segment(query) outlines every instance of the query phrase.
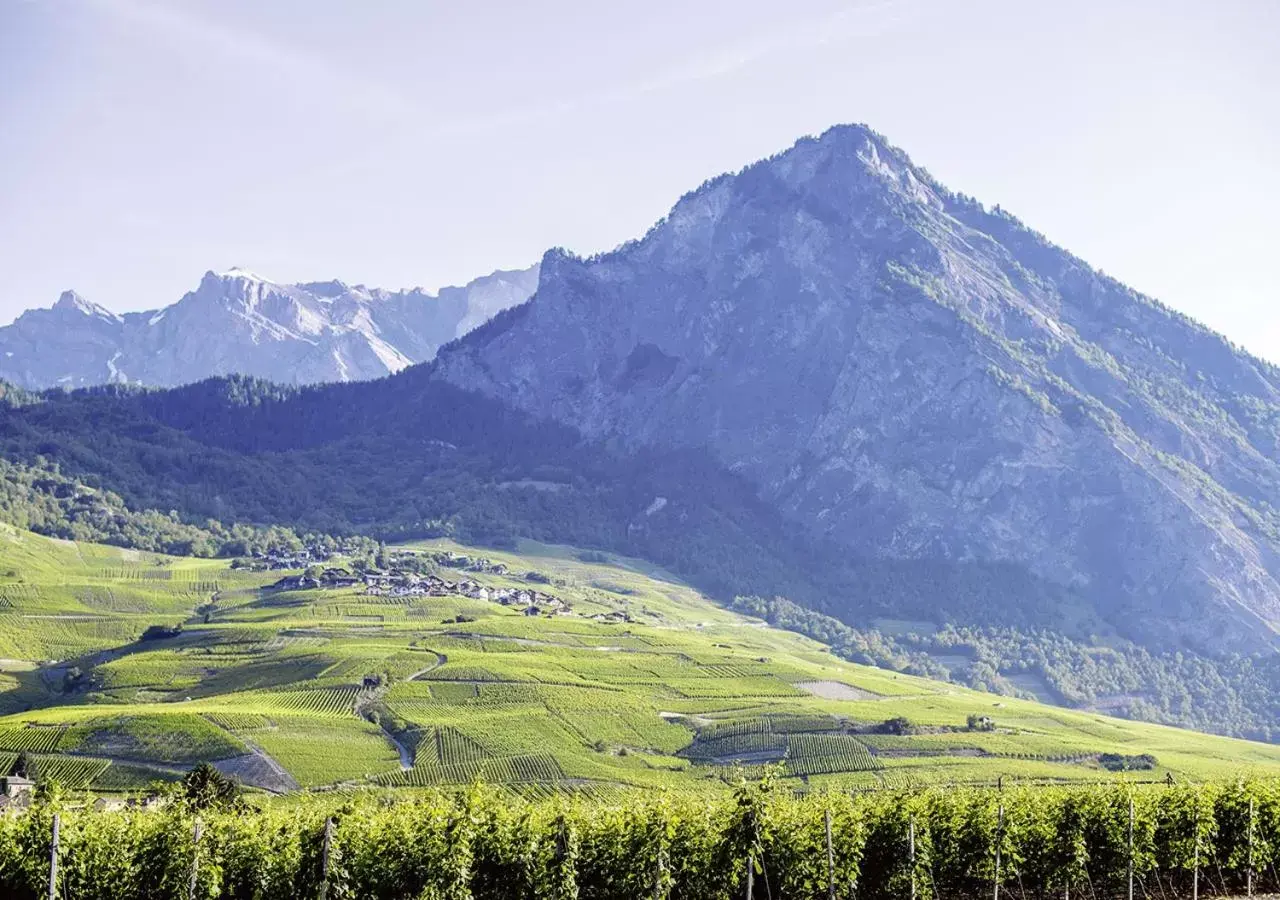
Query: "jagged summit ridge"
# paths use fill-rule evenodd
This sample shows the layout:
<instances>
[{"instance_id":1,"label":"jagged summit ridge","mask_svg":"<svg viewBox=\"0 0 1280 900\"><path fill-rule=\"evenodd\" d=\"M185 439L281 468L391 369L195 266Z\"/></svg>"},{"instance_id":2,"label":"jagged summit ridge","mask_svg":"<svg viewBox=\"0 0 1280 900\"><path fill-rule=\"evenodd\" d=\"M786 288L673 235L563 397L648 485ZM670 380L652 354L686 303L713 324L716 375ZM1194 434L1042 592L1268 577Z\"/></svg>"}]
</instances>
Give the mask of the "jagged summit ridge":
<instances>
[{"instance_id":1,"label":"jagged summit ridge","mask_svg":"<svg viewBox=\"0 0 1280 900\"><path fill-rule=\"evenodd\" d=\"M51 309L72 313L78 313L84 315L93 316L111 321L119 321L120 317L103 307L89 301L76 292L71 290L63 291Z\"/></svg>"},{"instance_id":2,"label":"jagged summit ridge","mask_svg":"<svg viewBox=\"0 0 1280 900\"><path fill-rule=\"evenodd\" d=\"M843 125L684 195L642 239L593 258L548 253L536 297L503 327L484 329L444 351L435 365L438 376L574 426L589 437L626 445L708 449L796 522L869 558L1009 561L1066 587L1124 631L1168 645L1251 646L1274 641L1280 622L1280 374L1216 335L1094 270L1006 214L946 189L873 130Z\"/></svg>"},{"instance_id":3,"label":"jagged summit ridge","mask_svg":"<svg viewBox=\"0 0 1280 900\"><path fill-rule=\"evenodd\" d=\"M195 289L165 308L119 316L69 290L51 308L31 310L0 331L0 377L26 388L71 387L117 382L167 386L196 381L215 374L244 373L290 384L378 378L432 358L440 345L461 336L501 310L527 299L537 284L537 266L530 269L496 272L461 287L449 287L434 295L420 288L392 291L337 281L283 284L242 268L206 272Z\"/></svg>"}]
</instances>

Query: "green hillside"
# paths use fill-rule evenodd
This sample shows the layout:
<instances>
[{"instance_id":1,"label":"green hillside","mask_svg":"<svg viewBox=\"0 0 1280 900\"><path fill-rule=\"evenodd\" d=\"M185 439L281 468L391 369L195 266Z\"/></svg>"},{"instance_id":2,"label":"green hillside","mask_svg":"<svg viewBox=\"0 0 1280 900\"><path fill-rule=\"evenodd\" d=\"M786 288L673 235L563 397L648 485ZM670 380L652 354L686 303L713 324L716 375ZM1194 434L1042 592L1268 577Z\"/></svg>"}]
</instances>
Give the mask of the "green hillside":
<instances>
[{"instance_id":1,"label":"green hillside","mask_svg":"<svg viewBox=\"0 0 1280 900\"><path fill-rule=\"evenodd\" d=\"M739 775L773 763L796 787L877 786L1021 779L1076 781L1280 775L1280 748L1050 707L845 662L816 642L724 609L661 571L634 561L528 542L512 552L468 549L442 540L392 547L355 584L269 587L282 578L321 571L252 571L221 560L179 558L47 538L6 527L0 534L0 764L11 768L19 750L33 754L37 772L73 785L120 791L175 777L200 759L275 791L340 783L419 787L488 781L536 796L559 790L606 792L620 785L715 791ZM534 592L541 615L529 615L520 593ZM445 596L422 596L423 585L446 583ZM322 566L353 573L352 560L332 559Z\"/></svg>"}]
</instances>

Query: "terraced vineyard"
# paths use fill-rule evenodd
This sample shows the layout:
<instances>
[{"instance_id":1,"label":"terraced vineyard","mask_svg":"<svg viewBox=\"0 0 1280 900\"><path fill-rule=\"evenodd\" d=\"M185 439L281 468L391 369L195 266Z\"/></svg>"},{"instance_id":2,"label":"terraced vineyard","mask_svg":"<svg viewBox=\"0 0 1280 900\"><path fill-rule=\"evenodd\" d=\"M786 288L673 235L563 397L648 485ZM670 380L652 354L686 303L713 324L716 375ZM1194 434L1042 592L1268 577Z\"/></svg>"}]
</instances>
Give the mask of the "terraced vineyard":
<instances>
[{"instance_id":1,"label":"terraced vineyard","mask_svg":"<svg viewBox=\"0 0 1280 900\"><path fill-rule=\"evenodd\" d=\"M0 749L11 751L55 752L66 728L27 726L0 729Z\"/></svg>"},{"instance_id":2,"label":"terraced vineyard","mask_svg":"<svg viewBox=\"0 0 1280 900\"><path fill-rule=\"evenodd\" d=\"M189 560L53 540L7 529L0 532L0 771L8 771L25 750L41 776L115 792L173 778L203 759L273 791L344 784L405 788L462 785L480 778L531 798L567 791L601 798L623 787L705 793L771 766L793 788L900 786L950 782L1148 780L1280 775L1280 747L1212 737L1008 699L842 662L817 643L743 618L633 561L581 562L573 549L524 544L519 553L482 551L507 571L464 573L490 592L535 588L561 600L569 609L531 617L519 607L463 596L373 596L356 587L279 591L266 588L285 573L233 570L226 561ZM1155 768L1113 774L1098 763L1101 754L1156 757ZM427 564L431 551L475 552L439 540L401 548ZM146 641L141 636L154 624L181 631ZM990 730L967 730L968 716L991 718ZM889 734L883 722L901 717L909 726Z\"/></svg>"}]
</instances>

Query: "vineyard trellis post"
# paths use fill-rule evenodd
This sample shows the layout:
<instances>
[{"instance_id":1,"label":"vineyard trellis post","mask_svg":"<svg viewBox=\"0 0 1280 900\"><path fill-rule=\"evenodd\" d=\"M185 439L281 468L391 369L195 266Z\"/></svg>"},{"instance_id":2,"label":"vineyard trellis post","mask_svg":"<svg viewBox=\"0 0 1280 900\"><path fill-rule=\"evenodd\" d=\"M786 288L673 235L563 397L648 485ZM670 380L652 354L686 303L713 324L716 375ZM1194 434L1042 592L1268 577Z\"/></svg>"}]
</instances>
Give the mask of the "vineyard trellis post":
<instances>
[{"instance_id":1,"label":"vineyard trellis post","mask_svg":"<svg viewBox=\"0 0 1280 900\"><path fill-rule=\"evenodd\" d=\"M832 818L830 808L824 810L825 833L829 890L828 895L830 900L836 900L834 854L832 836Z\"/></svg>"},{"instance_id":2,"label":"vineyard trellis post","mask_svg":"<svg viewBox=\"0 0 1280 900\"><path fill-rule=\"evenodd\" d=\"M1005 814L1003 802L998 806L998 817L996 835L995 858L995 866L993 896L994 900L1000 900L1001 870L1001 854L1004 824L1004 816Z\"/></svg>"},{"instance_id":3,"label":"vineyard trellis post","mask_svg":"<svg viewBox=\"0 0 1280 900\"><path fill-rule=\"evenodd\" d=\"M200 843L203 832L203 824L198 816L194 821L193 832L193 854L188 889L188 900L195 900L198 880Z\"/></svg>"},{"instance_id":4,"label":"vineyard trellis post","mask_svg":"<svg viewBox=\"0 0 1280 900\"><path fill-rule=\"evenodd\" d=\"M1254 842L1255 820L1255 798L1251 797L1249 804L1248 852L1246 877L1247 881L1247 896L1251 898L1253 894L1254 856Z\"/></svg>"},{"instance_id":5,"label":"vineyard trellis post","mask_svg":"<svg viewBox=\"0 0 1280 900\"><path fill-rule=\"evenodd\" d=\"M753 900L754 860L752 854L748 853L747 860L746 898L746 900Z\"/></svg>"},{"instance_id":6,"label":"vineyard trellis post","mask_svg":"<svg viewBox=\"0 0 1280 900\"><path fill-rule=\"evenodd\" d=\"M1134 835L1135 813L1134 799L1131 792L1128 801L1128 851L1127 874L1127 900L1133 900L1134 894Z\"/></svg>"},{"instance_id":7,"label":"vineyard trellis post","mask_svg":"<svg viewBox=\"0 0 1280 900\"><path fill-rule=\"evenodd\" d=\"M48 888L48 900L56 900L57 894L57 878L60 832L60 815L56 812L52 818L52 829Z\"/></svg>"},{"instance_id":8,"label":"vineyard trellis post","mask_svg":"<svg viewBox=\"0 0 1280 900\"><path fill-rule=\"evenodd\" d=\"M1193 868L1193 900L1198 900L1199 894L1199 870L1200 848L1200 821L1199 798L1196 798L1197 806L1195 811L1194 826L1194 845Z\"/></svg>"},{"instance_id":9,"label":"vineyard trellis post","mask_svg":"<svg viewBox=\"0 0 1280 900\"><path fill-rule=\"evenodd\" d=\"M910 875L910 896L911 900L916 900L917 896L916 875L916 854L915 825L914 816L909 821L908 828Z\"/></svg>"},{"instance_id":10,"label":"vineyard trellis post","mask_svg":"<svg viewBox=\"0 0 1280 900\"><path fill-rule=\"evenodd\" d=\"M333 818L326 818L323 833L321 865L321 880L319 892L319 900L327 900L331 851L334 827Z\"/></svg>"}]
</instances>

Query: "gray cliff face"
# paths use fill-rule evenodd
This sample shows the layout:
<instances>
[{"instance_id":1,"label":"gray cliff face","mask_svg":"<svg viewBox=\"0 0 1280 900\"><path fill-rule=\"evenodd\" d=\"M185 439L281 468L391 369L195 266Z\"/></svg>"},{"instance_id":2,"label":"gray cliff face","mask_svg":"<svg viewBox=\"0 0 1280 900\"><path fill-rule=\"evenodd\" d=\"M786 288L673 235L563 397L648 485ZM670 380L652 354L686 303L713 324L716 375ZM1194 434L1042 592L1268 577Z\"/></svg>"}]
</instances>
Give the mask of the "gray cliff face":
<instances>
[{"instance_id":1,"label":"gray cliff face","mask_svg":"<svg viewBox=\"0 0 1280 900\"><path fill-rule=\"evenodd\" d=\"M287 384L373 379L433 358L439 346L460 337L501 310L527 300L536 285L538 267L525 270L496 272L461 287L444 288L437 296L418 289L397 292L333 282L278 284L237 268L224 273L207 272L197 289L165 309L118 316L67 291L53 308L27 311L9 327L0 328L0 378L30 389L130 382L169 387L223 374L244 373Z\"/></svg>"},{"instance_id":2,"label":"gray cliff face","mask_svg":"<svg viewBox=\"0 0 1280 900\"><path fill-rule=\"evenodd\" d=\"M1008 216L951 193L865 127L840 127L690 193L642 239L589 261L549 252L534 299L443 352L435 365L440 376L621 445L701 446L755 482L764 496L801 524L845 544L856 554L883 558L1011 561L1076 590L1122 632L1154 645L1236 649L1274 642L1280 618L1280 371L1229 346L1223 339L1096 272Z\"/></svg>"}]
</instances>

